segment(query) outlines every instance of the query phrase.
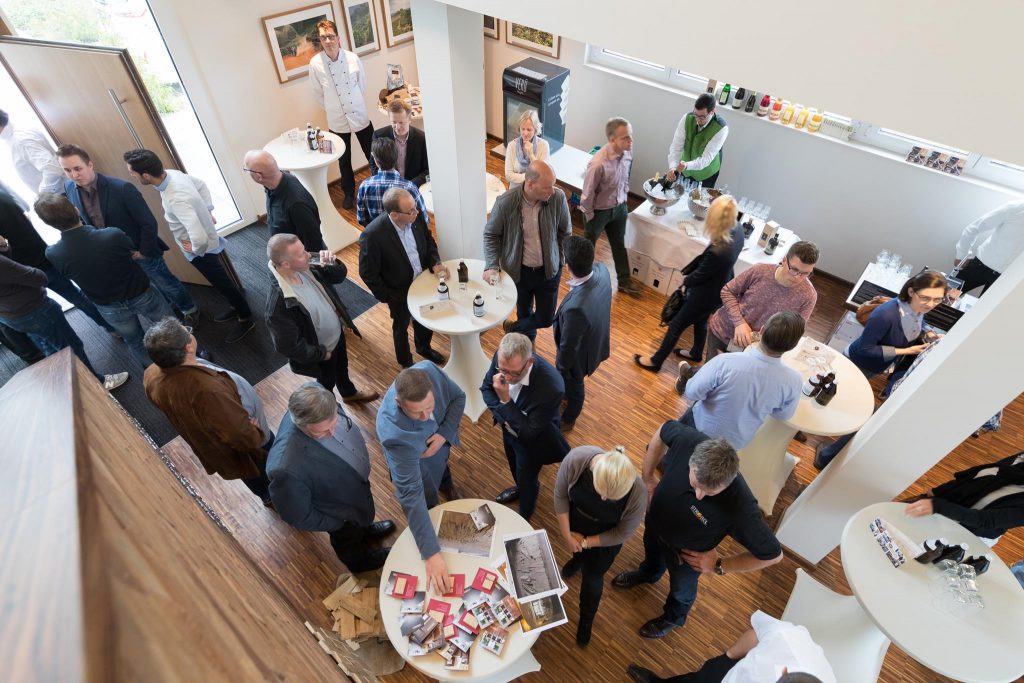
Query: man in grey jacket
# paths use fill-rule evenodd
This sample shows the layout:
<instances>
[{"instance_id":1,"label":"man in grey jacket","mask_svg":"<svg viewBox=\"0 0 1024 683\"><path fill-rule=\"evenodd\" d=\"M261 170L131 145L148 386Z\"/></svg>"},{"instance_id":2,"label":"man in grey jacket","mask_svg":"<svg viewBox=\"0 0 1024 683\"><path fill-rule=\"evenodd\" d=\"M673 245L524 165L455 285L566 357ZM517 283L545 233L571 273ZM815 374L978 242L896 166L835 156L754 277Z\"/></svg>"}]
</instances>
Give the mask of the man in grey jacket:
<instances>
[{"instance_id":1,"label":"man in grey jacket","mask_svg":"<svg viewBox=\"0 0 1024 683\"><path fill-rule=\"evenodd\" d=\"M546 161L535 160L526 168L524 185L508 191L497 199L484 229L485 281L497 276L499 268L509 274L518 288L517 320L503 322L504 332L519 332L534 340L538 328L550 327L555 313L563 260L562 240L571 234L571 224L567 201L562 190L555 187L555 173Z\"/></svg>"}]
</instances>

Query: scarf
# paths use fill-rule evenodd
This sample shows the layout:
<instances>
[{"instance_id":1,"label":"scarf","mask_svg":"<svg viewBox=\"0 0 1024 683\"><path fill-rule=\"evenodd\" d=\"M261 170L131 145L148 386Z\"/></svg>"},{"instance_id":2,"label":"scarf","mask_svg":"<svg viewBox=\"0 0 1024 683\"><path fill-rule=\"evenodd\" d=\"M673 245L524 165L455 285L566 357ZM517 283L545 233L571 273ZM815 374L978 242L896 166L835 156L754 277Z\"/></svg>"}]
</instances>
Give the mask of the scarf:
<instances>
[{"instance_id":1,"label":"scarf","mask_svg":"<svg viewBox=\"0 0 1024 683\"><path fill-rule=\"evenodd\" d=\"M521 136L516 139L515 149L517 161L522 172L525 172L530 163L530 160L525 151L522 138ZM540 136L534 135L534 146L536 150L537 140Z\"/></svg>"}]
</instances>

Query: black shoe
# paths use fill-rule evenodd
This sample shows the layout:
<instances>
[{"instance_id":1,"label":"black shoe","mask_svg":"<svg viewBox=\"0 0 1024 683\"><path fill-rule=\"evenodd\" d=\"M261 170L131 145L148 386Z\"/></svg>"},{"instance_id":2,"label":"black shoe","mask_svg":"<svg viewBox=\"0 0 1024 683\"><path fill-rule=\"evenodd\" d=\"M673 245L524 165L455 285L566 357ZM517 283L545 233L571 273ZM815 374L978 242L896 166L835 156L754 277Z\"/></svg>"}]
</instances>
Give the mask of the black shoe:
<instances>
[{"instance_id":1,"label":"black shoe","mask_svg":"<svg viewBox=\"0 0 1024 683\"><path fill-rule=\"evenodd\" d=\"M274 504L272 500L273 499L267 498L266 499L262 499L263 506L270 509L274 509Z\"/></svg>"},{"instance_id":2,"label":"black shoe","mask_svg":"<svg viewBox=\"0 0 1024 683\"><path fill-rule=\"evenodd\" d=\"M516 321L511 320L507 319L502 322L502 329L505 334L512 332Z\"/></svg>"},{"instance_id":3,"label":"black shoe","mask_svg":"<svg viewBox=\"0 0 1024 683\"><path fill-rule=\"evenodd\" d=\"M816 469L820 471L824 469L828 465L832 458L826 458L822 455L821 451L831 445L830 443L820 443L815 448L815 456L813 460L813 464Z\"/></svg>"},{"instance_id":4,"label":"black shoe","mask_svg":"<svg viewBox=\"0 0 1024 683\"><path fill-rule=\"evenodd\" d=\"M682 348L677 348L673 350L673 354L682 359L698 363L702 362L702 357L699 355L695 356L690 352L684 352Z\"/></svg>"},{"instance_id":5,"label":"black shoe","mask_svg":"<svg viewBox=\"0 0 1024 683\"><path fill-rule=\"evenodd\" d=\"M517 485L504 490L495 497L495 502L502 504L506 504L514 502L519 499L519 493Z\"/></svg>"},{"instance_id":6,"label":"black shoe","mask_svg":"<svg viewBox=\"0 0 1024 683\"><path fill-rule=\"evenodd\" d=\"M390 546L372 551L368 554L366 567L359 572L352 572L355 573L359 573L373 571L382 567L386 561L391 549Z\"/></svg>"},{"instance_id":7,"label":"black shoe","mask_svg":"<svg viewBox=\"0 0 1024 683\"><path fill-rule=\"evenodd\" d=\"M413 361L411 357L406 360L398 360L399 365L404 369L407 369L413 366Z\"/></svg>"},{"instance_id":8,"label":"black shoe","mask_svg":"<svg viewBox=\"0 0 1024 683\"><path fill-rule=\"evenodd\" d=\"M417 354L428 360L429 360L438 365L445 363L445 358L442 354L431 348L421 351L417 349Z\"/></svg>"},{"instance_id":9,"label":"black shoe","mask_svg":"<svg viewBox=\"0 0 1024 683\"><path fill-rule=\"evenodd\" d=\"M225 339L225 344L232 344L238 342L254 329L255 325L254 321L250 319L245 320L239 319L235 326Z\"/></svg>"},{"instance_id":10,"label":"black shoe","mask_svg":"<svg viewBox=\"0 0 1024 683\"><path fill-rule=\"evenodd\" d=\"M654 672L649 669L630 663L627 668L627 674L634 683L651 683L662 680L655 675Z\"/></svg>"},{"instance_id":11,"label":"black shoe","mask_svg":"<svg viewBox=\"0 0 1024 683\"><path fill-rule=\"evenodd\" d=\"M370 538L373 538L385 536L389 534L394 530L395 526L394 522L391 520L383 520L375 522L368 527L365 535Z\"/></svg>"},{"instance_id":12,"label":"black shoe","mask_svg":"<svg viewBox=\"0 0 1024 683\"><path fill-rule=\"evenodd\" d=\"M355 205L354 200L351 194L346 194L344 197L342 207L344 209L350 210L354 208Z\"/></svg>"},{"instance_id":13,"label":"black shoe","mask_svg":"<svg viewBox=\"0 0 1024 683\"><path fill-rule=\"evenodd\" d=\"M679 626L678 625L665 619L663 615L646 622L639 630L639 634L644 638L649 639L658 639L663 637Z\"/></svg>"},{"instance_id":14,"label":"black shoe","mask_svg":"<svg viewBox=\"0 0 1024 683\"><path fill-rule=\"evenodd\" d=\"M650 372L656 373L660 371L660 366L648 365L641 362L641 354L634 354L633 357L634 363L641 368Z\"/></svg>"},{"instance_id":15,"label":"black shoe","mask_svg":"<svg viewBox=\"0 0 1024 683\"><path fill-rule=\"evenodd\" d=\"M577 628L576 639L577 645L582 648L587 646L590 642L592 633L593 619L585 619L581 618Z\"/></svg>"},{"instance_id":16,"label":"black shoe","mask_svg":"<svg viewBox=\"0 0 1024 683\"><path fill-rule=\"evenodd\" d=\"M612 581L612 585L619 588L631 588L642 584L653 583L644 573L638 570L619 573Z\"/></svg>"},{"instance_id":17,"label":"black shoe","mask_svg":"<svg viewBox=\"0 0 1024 683\"><path fill-rule=\"evenodd\" d=\"M213 322L219 323L226 322L237 319L239 317L237 312L233 309L229 309L221 313L217 314L212 318Z\"/></svg>"},{"instance_id":18,"label":"black shoe","mask_svg":"<svg viewBox=\"0 0 1024 683\"><path fill-rule=\"evenodd\" d=\"M561 570L561 574L562 578L567 580L569 579L580 571L581 553L574 553L565 565L564 564Z\"/></svg>"},{"instance_id":19,"label":"black shoe","mask_svg":"<svg viewBox=\"0 0 1024 683\"><path fill-rule=\"evenodd\" d=\"M560 420L560 431L563 433L567 433L573 430L575 425L575 420L570 421Z\"/></svg>"}]
</instances>

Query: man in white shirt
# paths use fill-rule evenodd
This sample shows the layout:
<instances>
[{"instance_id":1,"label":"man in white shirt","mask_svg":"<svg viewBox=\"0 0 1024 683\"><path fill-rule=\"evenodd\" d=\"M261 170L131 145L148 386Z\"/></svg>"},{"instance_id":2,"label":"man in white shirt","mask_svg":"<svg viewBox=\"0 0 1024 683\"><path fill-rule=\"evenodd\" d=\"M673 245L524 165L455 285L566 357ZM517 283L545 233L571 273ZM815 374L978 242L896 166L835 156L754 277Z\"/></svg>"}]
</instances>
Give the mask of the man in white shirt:
<instances>
[{"instance_id":1,"label":"man in white shirt","mask_svg":"<svg viewBox=\"0 0 1024 683\"><path fill-rule=\"evenodd\" d=\"M836 677L820 646L815 643L806 628L774 618L757 610L751 617L751 627L723 654L706 661L699 671L665 678L659 677L652 671L634 664L628 665L627 672L633 682L640 683L667 681L678 683L836 683Z\"/></svg>"},{"instance_id":2,"label":"man in white shirt","mask_svg":"<svg viewBox=\"0 0 1024 683\"><path fill-rule=\"evenodd\" d=\"M365 99L365 77L362 61L353 53L342 49L337 26L333 21L325 19L317 24L317 31L323 50L315 55L309 63L309 75L314 98L319 106L326 112L328 129L341 137L345 144L345 150L339 161L342 189L344 193L343 209L352 209L355 205L355 186L351 155L351 138L353 131L367 160L371 159L371 144L374 128L367 115Z\"/></svg>"},{"instance_id":3,"label":"man in white shirt","mask_svg":"<svg viewBox=\"0 0 1024 683\"><path fill-rule=\"evenodd\" d=\"M35 194L48 193L61 194L63 190L64 175L53 148L44 134L33 129L18 129L10 123L8 114L0 109L0 138L7 142L15 169L24 184Z\"/></svg>"},{"instance_id":4,"label":"man in white shirt","mask_svg":"<svg viewBox=\"0 0 1024 683\"><path fill-rule=\"evenodd\" d=\"M961 268L958 277L966 281L962 290L966 292L983 285L982 294L1024 250L1024 200L1014 200L1006 203L980 217L965 228L957 244L955 265ZM972 253L974 258L967 260Z\"/></svg>"},{"instance_id":5,"label":"man in white shirt","mask_svg":"<svg viewBox=\"0 0 1024 683\"><path fill-rule=\"evenodd\" d=\"M677 174L698 182L705 187L715 187L719 173L721 161L721 151L729 132L728 126L723 117L715 113L715 101L712 95L705 93L697 98L693 111L683 116L677 126L668 154L668 176L673 179Z\"/></svg>"},{"instance_id":6,"label":"man in white shirt","mask_svg":"<svg viewBox=\"0 0 1024 683\"><path fill-rule=\"evenodd\" d=\"M231 309L214 316L213 322L227 322L237 319L235 326L225 339L225 343L231 344L240 340L255 327L252 312L244 296L221 263L220 254L226 249L226 242L216 231L211 195L205 183L200 179L172 169L164 169L162 162L154 152L143 148L124 152L123 158L131 175L142 184L155 187L160 193L166 220L176 243L189 261L229 303Z\"/></svg>"}]
</instances>

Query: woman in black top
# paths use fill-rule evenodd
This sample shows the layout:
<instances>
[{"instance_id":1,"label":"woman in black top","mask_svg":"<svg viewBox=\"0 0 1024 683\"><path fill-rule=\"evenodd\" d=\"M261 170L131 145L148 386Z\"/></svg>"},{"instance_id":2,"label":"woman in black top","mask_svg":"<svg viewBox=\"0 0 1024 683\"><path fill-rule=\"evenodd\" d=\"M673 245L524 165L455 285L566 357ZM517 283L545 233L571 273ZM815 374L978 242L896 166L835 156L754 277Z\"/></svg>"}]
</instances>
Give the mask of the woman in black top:
<instances>
[{"instance_id":1,"label":"woman in black top","mask_svg":"<svg viewBox=\"0 0 1024 683\"><path fill-rule=\"evenodd\" d=\"M707 331L708 318L722 305L720 293L722 288L733 276L733 267L744 245L743 227L737 222L737 206L732 196L724 195L712 201L705 223L705 231L710 241L705 250L683 269L684 278L680 290L684 292L685 298L683 305L672 319L658 350L648 358L634 353L634 362L643 369L657 373L684 330L690 325L694 325L694 344L688 354L677 348L674 352L682 358L698 362L702 360Z\"/></svg>"}]
</instances>

